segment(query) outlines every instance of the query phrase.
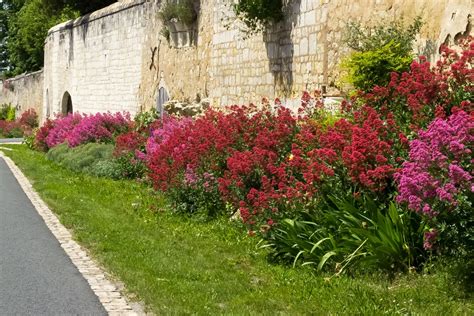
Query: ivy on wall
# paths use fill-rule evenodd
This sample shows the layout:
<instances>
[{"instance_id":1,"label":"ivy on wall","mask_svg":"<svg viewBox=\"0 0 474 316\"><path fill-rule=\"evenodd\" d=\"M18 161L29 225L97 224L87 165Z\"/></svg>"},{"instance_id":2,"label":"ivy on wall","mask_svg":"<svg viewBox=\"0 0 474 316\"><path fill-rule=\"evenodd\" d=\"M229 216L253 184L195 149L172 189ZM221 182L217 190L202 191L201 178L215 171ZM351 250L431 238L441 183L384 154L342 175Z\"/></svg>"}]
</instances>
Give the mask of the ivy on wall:
<instances>
[{"instance_id":1,"label":"ivy on wall","mask_svg":"<svg viewBox=\"0 0 474 316\"><path fill-rule=\"evenodd\" d=\"M233 7L237 16L247 27L249 33L259 32L269 25L281 21L283 18L283 5L282 0L238 0Z\"/></svg>"}]
</instances>

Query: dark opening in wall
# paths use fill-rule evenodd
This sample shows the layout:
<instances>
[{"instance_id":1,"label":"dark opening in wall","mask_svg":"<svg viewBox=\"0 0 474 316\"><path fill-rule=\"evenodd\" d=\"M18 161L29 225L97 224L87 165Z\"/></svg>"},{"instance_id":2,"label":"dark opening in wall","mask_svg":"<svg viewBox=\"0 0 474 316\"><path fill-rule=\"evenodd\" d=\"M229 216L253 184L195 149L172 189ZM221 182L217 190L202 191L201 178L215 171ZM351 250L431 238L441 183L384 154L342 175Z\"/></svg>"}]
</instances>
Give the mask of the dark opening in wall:
<instances>
[{"instance_id":1,"label":"dark opening in wall","mask_svg":"<svg viewBox=\"0 0 474 316\"><path fill-rule=\"evenodd\" d=\"M63 115L67 115L68 114L73 113L73 107L72 100L70 94L66 91L63 96L62 100L61 111Z\"/></svg>"},{"instance_id":2,"label":"dark opening in wall","mask_svg":"<svg viewBox=\"0 0 474 316\"><path fill-rule=\"evenodd\" d=\"M158 91L157 104L157 111L160 115L160 117L163 117L164 113L164 105L169 99L169 95L167 91L164 87L160 87Z\"/></svg>"}]
</instances>

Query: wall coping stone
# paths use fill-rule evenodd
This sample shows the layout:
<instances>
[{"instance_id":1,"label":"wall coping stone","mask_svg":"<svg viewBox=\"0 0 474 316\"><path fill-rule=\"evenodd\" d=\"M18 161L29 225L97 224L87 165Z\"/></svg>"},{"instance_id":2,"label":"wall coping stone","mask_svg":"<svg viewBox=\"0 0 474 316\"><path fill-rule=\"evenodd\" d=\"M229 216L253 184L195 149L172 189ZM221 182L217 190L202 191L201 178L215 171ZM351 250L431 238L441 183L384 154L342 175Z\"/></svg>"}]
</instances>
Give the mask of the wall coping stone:
<instances>
[{"instance_id":1,"label":"wall coping stone","mask_svg":"<svg viewBox=\"0 0 474 316\"><path fill-rule=\"evenodd\" d=\"M71 29L84 25L86 25L97 20L128 10L141 5L151 0L124 0L126 1L117 2L111 5L101 9L85 15L73 20L70 20L54 26L48 32L48 36L54 33L59 32L66 30Z\"/></svg>"}]
</instances>

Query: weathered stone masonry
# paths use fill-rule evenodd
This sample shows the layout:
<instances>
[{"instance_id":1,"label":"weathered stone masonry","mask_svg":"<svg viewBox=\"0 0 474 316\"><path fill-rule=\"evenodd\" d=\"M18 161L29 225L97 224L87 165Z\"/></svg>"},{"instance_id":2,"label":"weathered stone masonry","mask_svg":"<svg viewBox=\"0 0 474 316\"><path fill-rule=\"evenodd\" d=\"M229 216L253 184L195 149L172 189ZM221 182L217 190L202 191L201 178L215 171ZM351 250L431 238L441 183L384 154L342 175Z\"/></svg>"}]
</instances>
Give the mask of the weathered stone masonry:
<instances>
[{"instance_id":1,"label":"weathered stone masonry","mask_svg":"<svg viewBox=\"0 0 474 316\"><path fill-rule=\"evenodd\" d=\"M21 75L1 82L0 105L5 104L10 104L16 107L18 117L25 111L29 109L34 109L39 116L42 117L43 99L43 88L44 84L43 79L43 71L39 71L33 73Z\"/></svg>"},{"instance_id":2,"label":"weathered stone masonry","mask_svg":"<svg viewBox=\"0 0 474 316\"><path fill-rule=\"evenodd\" d=\"M347 50L340 42L346 21L358 20L368 23L393 20L401 17L410 22L416 15L421 15L426 23L417 42L417 51L432 57L436 55L440 45L444 42L452 44L461 37L467 36L471 31L470 20L474 5L472 0L290 0L286 10L286 19L266 32L246 38L233 16L230 0L206 0L196 1L196 8L199 13L195 28L194 41L191 46L175 48L159 33L163 26L158 16L161 0L126 0L73 21L66 22L51 29L46 40L43 97L43 117L63 111L70 95L74 111L88 112L125 110L133 113L155 106L158 87L166 88L172 99L210 98L213 105L220 105L258 101L264 96L272 98L277 96L289 102L298 98L302 91L331 86L338 83L338 63Z\"/></svg>"}]
</instances>

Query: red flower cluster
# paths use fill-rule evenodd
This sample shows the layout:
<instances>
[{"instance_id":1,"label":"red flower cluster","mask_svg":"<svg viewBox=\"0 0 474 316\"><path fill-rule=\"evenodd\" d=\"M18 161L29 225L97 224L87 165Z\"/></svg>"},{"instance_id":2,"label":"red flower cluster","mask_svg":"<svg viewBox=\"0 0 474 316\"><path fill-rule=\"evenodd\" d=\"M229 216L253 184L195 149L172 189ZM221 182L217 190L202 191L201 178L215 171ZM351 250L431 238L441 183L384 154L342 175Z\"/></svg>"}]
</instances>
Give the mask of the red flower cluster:
<instances>
[{"instance_id":1,"label":"red flower cluster","mask_svg":"<svg viewBox=\"0 0 474 316\"><path fill-rule=\"evenodd\" d=\"M26 135L30 135L33 129L38 126L38 116L32 108L22 113L21 117L15 121L8 121L0 120L0 135L8 137L20 137Z\"/></svg>"},{"instance_id":2,"label":"red flower cluster","mask_svg":"<svg viewBox=\"0 0 474 316\"><path fill-rule=\"evenodd\" d=\"M442 48L442 59L433 67L424 57L420 57L419 61L414 61L411 65L410 71L401 74L393 73L389 84L385 87L376 87L369 93L360 92L359 96L370 106L380 110L387 109L393 113L398 125L409 127L406 131L416 131L427 126L435 117L443 118L450 115L452 107L461 105L461 101L469 99L469 95L473 92L472 80L474 79L474 39L470 37L460 44L464 50L460 53L446 47ZM467 111L467 107L472 107L472 102L466 101L461 106Z\"/></svg>"},{"instance_id":3,"label":"red flower cluster","mask_svg":"<svg viewBox=\"0 0 474 316\"><path fill-rule=\"evenodd\" d=\"M46 152L47 150L48 152L49 147L46 141L50 132L55 126L55 121L53 120L47 119L44 123L37 131L35 135L34 144L34 148L38 150Z\"/></svg>"},{"instance_id":4,"label":"red flower cluster","mask_svg":"<svg viewBox=\"0 0 474 316\"><path fill-rule=\"evenodd\" d=\"M243 107L234 106L225 113L209 110L201 117L194 120L169 118L155 124L152 136L148 141L146 161L155 187L165 191L193 188L201 182L208 186L210 182L204 181L207 176L218 180L211 185L218 185L219 201L229 203L239 210L244 221L251 226L265 225L282 216L294 215L303 206L313 202L321 186L326 181L337 181L347 183L352 187L376 193L385 188L395 170L392 147L393 143L387 139L398 134L394 129L394 123L381 117L374 109L366 107L356 113L354 123L344 119L337 120L333 126L322 126L308 116L296 118L288 109L277 106L274 112L269 109L257 110L255 106ZM314 102L309 94L305 94L305 105Z\"/></svg>"},{"instance_id":5,"label":"red flower cluster","mask_svg":"<svg viewBox=\"0 0 474 316\"><path fill-rule=\"evenodd\" d=\"M38 127L38 116L34 109L28 109L27 111L23 112L19 120L20 125L24 127L24 129L26 129L30 131L34 128Z\"/></svg>"},{"instance_id":6,"label":"red flower cluster","mask_svg":"<svg viewBox=\"0 0 474 316\"><path fill-rule=\"evenodd\" d=\"M135 155L137 151L142 151L146 143L147 138L140 133L135 131L131 131L131 132L119 135L115 140L115 145L114 156L118 157L122 156L131 155L129 154Z\"/></svg>"}]
</instances>

